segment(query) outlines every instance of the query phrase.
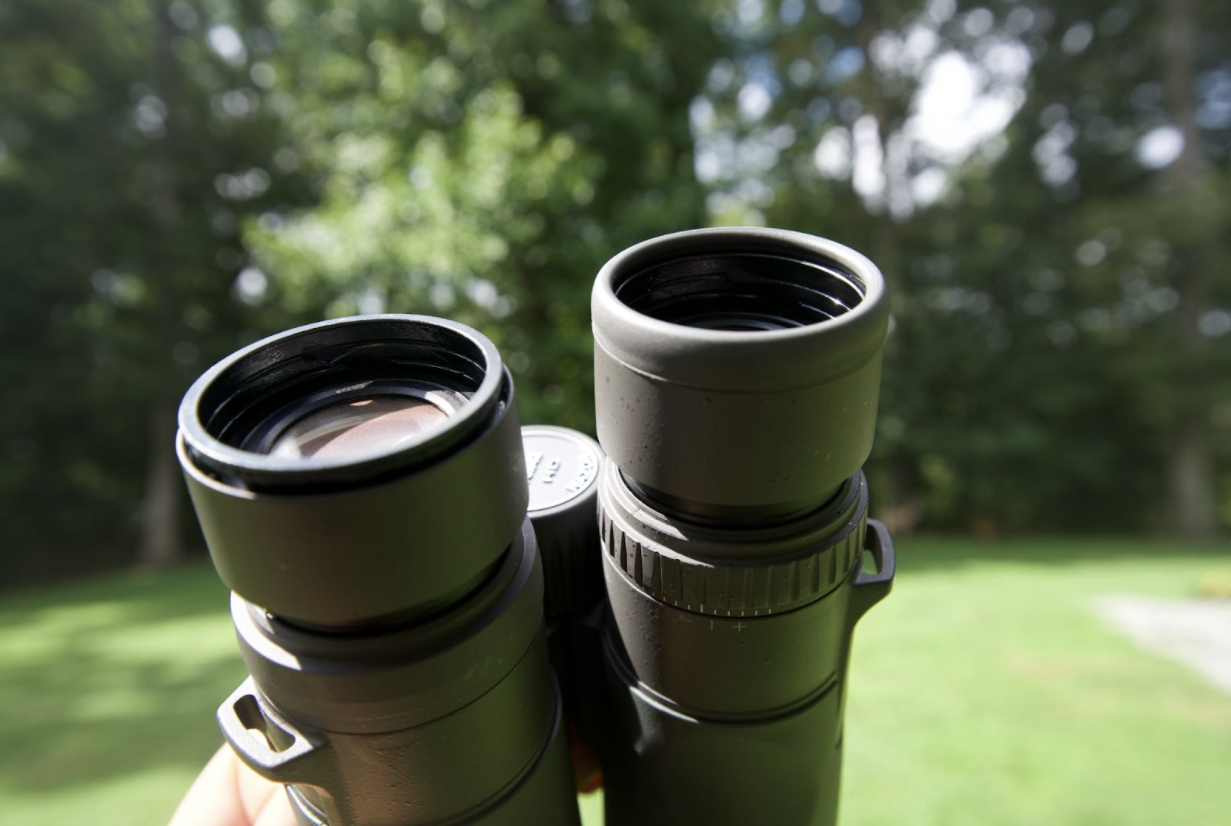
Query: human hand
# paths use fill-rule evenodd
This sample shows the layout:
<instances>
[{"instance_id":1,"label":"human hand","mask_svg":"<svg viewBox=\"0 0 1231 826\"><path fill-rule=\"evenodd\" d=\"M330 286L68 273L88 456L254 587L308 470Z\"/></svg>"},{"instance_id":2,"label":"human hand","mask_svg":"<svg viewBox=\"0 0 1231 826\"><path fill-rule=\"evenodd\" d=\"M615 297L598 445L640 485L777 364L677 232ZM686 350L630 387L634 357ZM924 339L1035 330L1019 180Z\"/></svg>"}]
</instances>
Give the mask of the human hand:
<instances>
[{"instance_id":1,"label":"human hand","mask_svg":"<svg viewBox=\"0 0 1231 826\"><path fill-rule=\"evenodd\" d=\"M222 745L194 782L172 817L169 826L296 826L296 821L283 785L262 778L240 761L229 746ZM570 726L570 754L578 792L593 792L602 786L602 774L595 751L577 736Z\"/></svg>"},{"instance_id":2,"label":"human hand","mask_svg":"<svg viewBox=\"0 0 1231 826\"><path fill-rule=\"evenodd\" d=\"M296 826L296 821L283 785L264 779L240 762L228 745L222 745L194 782L172 817L169 826Z\"/></svg>"}]
</instances>

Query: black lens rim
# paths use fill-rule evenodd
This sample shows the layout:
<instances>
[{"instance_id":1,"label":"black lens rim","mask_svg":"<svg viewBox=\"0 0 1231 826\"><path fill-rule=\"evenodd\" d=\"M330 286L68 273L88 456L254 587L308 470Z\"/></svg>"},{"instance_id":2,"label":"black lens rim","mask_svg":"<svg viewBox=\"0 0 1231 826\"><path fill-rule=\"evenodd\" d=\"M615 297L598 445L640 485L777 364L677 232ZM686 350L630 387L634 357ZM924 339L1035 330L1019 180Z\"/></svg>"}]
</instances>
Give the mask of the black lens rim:
<instances>
[{"instance_id":1,"label":"black lens rim","mask_svg":"<svg viewBox=\"0 0 1231 826\"><path fill-rule=\"evenodd\" d=\"M207 370L190 388L179 408L179 424L189 456L198 469L231 485L258 490L362 484L427 465L481 433L489 420L507 401L506 372L494 343L473 329L445 319L410 314L378 314L325 321L270 336L236 352ZM469 401L451 412L446 426L433 428L395 449L330 459L277 457L243 448L268 421L295 419L287 413L295 397L306 399L303 416L322 406L322 399L353 397L356 386L371 387L373 395L387 395L400 370L408 386L434 385L445 391L468 395ZM384 368L387 374L362 377L363 371ZM403 361L413 353L421 360Z\"/></svg>"},{"instance_id":2,"label":"black lens rim","mask_svg":"<svg viewBox=\"0 0 1231 826\"><path fill-rule=\"evenodd\" d=\"M879 354L887 335L889 310L884 277L873 263L858 252L828 239L789 230L740 227L694 230L654 238L634 246L613 257L600 271L591 297L595 343L624 365L646 375L693 386L752 393L810 386L851 371ZM771 329L717 329L666 320L644 310L645 298L630 295L657 272L693 261L741 258L780 263L861 294L859 301L839 314L802 324Z\"/></svg>"}]
</instances>

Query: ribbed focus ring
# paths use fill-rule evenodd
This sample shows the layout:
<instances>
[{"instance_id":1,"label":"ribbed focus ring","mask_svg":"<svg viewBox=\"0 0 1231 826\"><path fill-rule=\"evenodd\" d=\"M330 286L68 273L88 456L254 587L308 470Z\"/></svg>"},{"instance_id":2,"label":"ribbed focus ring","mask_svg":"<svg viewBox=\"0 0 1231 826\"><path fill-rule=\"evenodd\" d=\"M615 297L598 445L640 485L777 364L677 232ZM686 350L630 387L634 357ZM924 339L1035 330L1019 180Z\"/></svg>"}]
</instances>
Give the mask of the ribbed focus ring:
<instances>
[{"instance_id":1,"label":"ribbed focus ring","mask_svg":"<svg viewBox=\"0 0 1231 826\"><path fill-rule=\"evenodd\" d=\"M604 553L648 595L673 606L705 615L741 617L762 616L793 610L822 598L846 578L859 557L866 527L867 486L861 473L850 479L827 508L797 524L793 535L778 529L743 532L739 542L732 541L732 533L705 532L689 526L687 538L669 519L640 503L635 507L623 507L632 495L616 473L604 473L600 489L599 525ZM678 552L673 546L688 547L688 555Z\"/></svg>"}]
</instances>

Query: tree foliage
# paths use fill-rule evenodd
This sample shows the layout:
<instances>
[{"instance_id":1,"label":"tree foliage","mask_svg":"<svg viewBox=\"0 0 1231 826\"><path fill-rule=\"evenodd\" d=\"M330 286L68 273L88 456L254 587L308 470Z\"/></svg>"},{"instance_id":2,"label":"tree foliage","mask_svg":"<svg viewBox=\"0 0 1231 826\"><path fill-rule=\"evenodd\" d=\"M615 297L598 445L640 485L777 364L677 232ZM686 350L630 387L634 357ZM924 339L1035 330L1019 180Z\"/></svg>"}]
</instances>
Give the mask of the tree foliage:
<instances>
[{"instance_id":1,"label":"tree foliage","mask_svg":"<svg viewBox=\"0 0 1231 826\"><path fill-rule=\"evenodd\" d=\"M175 556L179 491L170 440L175 403L195 374L239 345L292 324L364 311L442 314L481 328L497 342L517 379L522 419L592 428L588 293L596 270L616 251L651 236L710 223L764 223L830 236L867 254L886 272L895 302L876 448L870 467L878 511L900 527L984 531L1167 530L1202 536L1231 521L1231 283L1226 276L1231 195L1231 11L1215 0L1024 2L949 0L743 0L672 3L620 0L357 0L119 0L17 0L0 7L0 268L7 288L0 304L0 538L7 580L132 561L136 542L149 562Z\"/></svg>"},{"instance_id":2,"label":"tree foliage","mask_svg":"<svg viewBox=\"0 0 1231 826\"><path fill-rule=\"evenodd\" d=\"M593 275L606 258L631 242L704 222L704 192L692 174L692 143L685 111L718 47L702 3L673 9L647 4L366 2L344 6L284 0L270 8L281 50L276 70L284 117L296 139L292 150L313 173L320 200L309 208L250 221L245 238L288 305L306 311L324 306L330 315L379 310L447 315L484 330L500 346L518 381L523 418L592 429L588 294ZM334 46L322 60L321 29Z\"/></svg>"},{"instance_id":3,"label":"tree foliage","mask_svg":"<svg viewBox=\"0 0 1231 826\"><path fill-rule=\"evenodd\" d=\"M283 184L264 170L282 125L250 87L249 68L209 47L218 30L201 11L184 4L41 2L8 3L0 12L0 37L6 44L0 72L0 259L7 295L0 307L6 460L0 466L0 523L4 524L5 570L13 578L57 573L65 567L59 555L70 554L72 568L86 569L133 560L132 544L144 525L162 524L156 555L174 553L178 537L173 516L178 490L172 447L175 404L194 375L252 335L244 305L232 299L232 286L246 256L239 242L234 181L244 181L243 209L286 195ZM217 21L246 13L244 7L213 6ZM153 481L163 495L161 523L150 507Z\"/></svg>"}]
</instances>

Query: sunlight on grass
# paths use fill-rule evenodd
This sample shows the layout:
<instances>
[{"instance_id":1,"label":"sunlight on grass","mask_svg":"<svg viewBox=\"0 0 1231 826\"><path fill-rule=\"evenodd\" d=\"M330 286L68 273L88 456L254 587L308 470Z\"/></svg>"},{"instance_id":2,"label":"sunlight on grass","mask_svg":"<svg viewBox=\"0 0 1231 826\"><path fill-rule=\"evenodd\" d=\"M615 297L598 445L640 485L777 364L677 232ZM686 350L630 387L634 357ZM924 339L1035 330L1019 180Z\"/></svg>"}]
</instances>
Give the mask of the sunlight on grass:
<instances>
[{"instance_id":1,"label":"sunlight on grass","mask_svg":"<svg viewBox=\"0 0 1231 826\"><path fill-rule=\"evenodd\" d=\"M125 824L165 822L188 784L221 740L212 716L215 707L245 675L227 613L227 593L208 566L160 574L132 573L51 589L6 596L0 603L0 704L20 712L0 718L0 791L7 819L30 826L84 822Z\"/></svg>"},{"instance_id":2,"label":"sunlight on grass","mask_svg":"<svg viewBox=\"0 0 1231 826\"><path fill-rule=\"evenodd\" d=\"M24 791L5 787L0 795L6 810L12 817L11 823L26 826L126 826L144 825L161 826L169 820L171 813L201 767L186 765L137 770L103 781L75 784L51 794L44 791ZM122 756L130 747L122 746L116 750Z\"/></svg>"},{"instance_id":3,"label":"sunlight on grass","mask_svg":"<svg viewBox=\"0 0 1231 826\"><path fill-rule=\"evenodd\" d=\"M1164 547L1135 543L1006 543L984 546L973 543L914 542L904 545L895 594L865 618L856 633L847 729L848 758L842 809L844 826L903 823L913 826L980 824L1222 824L1231 808L1231 700L1176 664L1138 651L1090 610L1092 596L1109 592L1131 592L1161 596L1190 596L1211 565L1228 565L1210 554L1179 554Z\"/></svg>"},{"instance_id":4,"label":"sunlight on grass","mask_svg":"<svg viewBox=\"0 0 1231 826\"><path fill-rule=\"evenodd\" d=\"M1231 700L1173 662L1140 652L1090 611L1089 603L1099 593L1134 593L1164 597L1190 596L1210 571L1231 568L1223 555L1150 543L913 541L901 544L896 592L860 623L853 656L842 813L843 826L1026 826L1139 826L1180 823L1190 826L1219 826L1231 805ZM196 772L221 741L212 717L216 707L245 675L228 618L226 593L210 569L201 567L160 574L131 574L0 597L0 701L9 712L0 721L0 790L5 822L35 825L164 823ZM601 824L601 794L582 798L586 826Z\"/></svg>"}]
</instances>

